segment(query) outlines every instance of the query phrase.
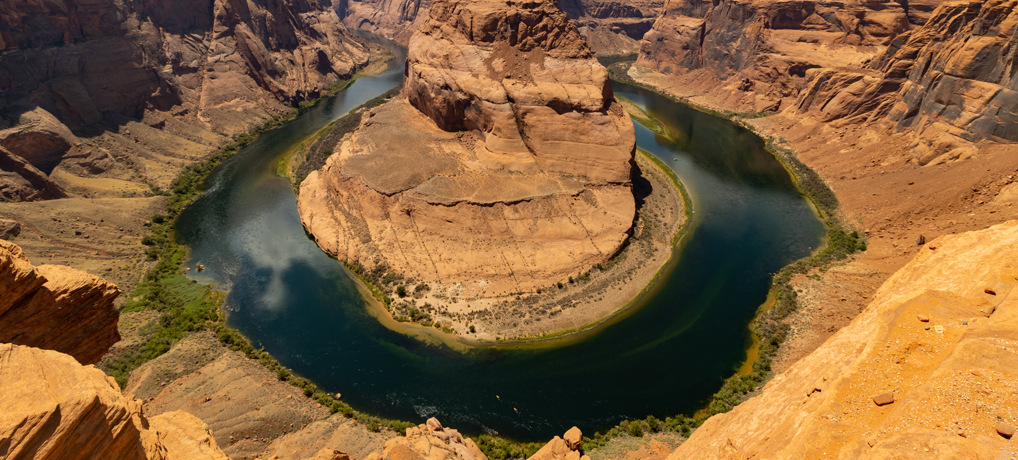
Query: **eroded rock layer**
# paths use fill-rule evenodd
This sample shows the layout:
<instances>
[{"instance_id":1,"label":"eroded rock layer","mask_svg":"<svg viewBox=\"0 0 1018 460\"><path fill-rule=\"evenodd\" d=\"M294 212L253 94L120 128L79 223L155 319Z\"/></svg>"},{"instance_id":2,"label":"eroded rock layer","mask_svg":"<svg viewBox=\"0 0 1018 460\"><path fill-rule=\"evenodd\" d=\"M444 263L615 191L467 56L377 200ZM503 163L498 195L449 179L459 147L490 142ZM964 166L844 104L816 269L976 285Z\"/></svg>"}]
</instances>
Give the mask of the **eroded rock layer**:
<instances>
[{"instance_id":1,"label":"eroded rock layer","mask_svg":"<svg viewBox=\"0 0 1018 460\"><path fill-rule=\"evenodd\" d=\"M58 352L10 344L0 344L0 431L0 455L10 459L66 460L107 458L129 460L227 460L227 456L220 450L207 427L199 419L185 412L173 412L150 418L144 416L140 401L124 397L111 377L90 366L82 366L71 357Z\"/></svg>"},{"instance_id":2,"label":"eroded rock layer","mask_svg":"<svg viewBox=\"0 0 1018 460\"><path fill-rule=\"evenodd\" d=\"M593 51L599 55L619 55L635 53L639 50L639 41L652 26L661 10L664 0L560 0L558 5L574 23ZM389 37L401 43L407 43L414 32L427 21L431 0L404 0L396 2L377 0L350 0L338 3L336 7L345 24L349 27L369 30Z\"/></svg>"},{"instance_id":3,"label":"eroded rock layer","mask_svg":"<svg viewBox=\"0 0 1018 460\"><path fill-rule=\"evenodd\" d=\"M979 1L948 1L935 11L925 25L895 39L889 48L862 69L825 68L808 71L804 89L794 108L795 112L814 116L821 121L839 124L886 122L896 131L914 134L913 159L920 165L937 164L952 160L968 158L978 153L977 143L981 141L1018 142L1018 80L1015 76L1018 20L1018 0Z\"/></svg>"},{"instance_id":4,"label":"eroded rock layer","mask_svg":"<svg viewBox=\"0 0 1018 460\"><path fill-rule=\"evenodd\" d=\"M916 258L888 279L876 293L873 302L856 318L817 349L768 383L762 393L725 414L713 416L670 456L670 460L693 458L1011 458L1018 453L1018 445L1010 439L1018 422L1018 300L1010 295L1018 282L1018 221L1012 221L980 231L944 236L926 244Z\"/></svg>"},{"instance_id":5,"label":"eroded rock layer","mask_svg":"<svg viewBox=\"0 0 1018 460\"><path fill-rule=\"evenodd\" d=\"M290 105L317 96L337 79L348 77L369 59L365 44L346 31L328 0L260 1L202 0L125 2L102 0L84 3L64 1L38 2L29 7L20 2L3 0L0 6L0 147L6 150L0 158L0 200L15 201L59 197L35 176L46 178L65 157L72 161L69 172L87 177L105 172L119 159L121 178L137 179L130 173L145 175L153 184L164 182L145 169L176 161L207 150L228 136L242 133L287 110ZM92 138L104 132L122 132L135 142L120 143L115 139L94 139L83 146L74 135ZM3 159L10 153L20 157L38 171L28 171ZM141 124L144 132L133 135L126 125Z\"/></svg>"},{"instance_id":6,"label":"eroded rock layer","mask_svg":"<svg viewBox=\"0 0 1018 460\"><path fill-rule=\"evenodd\" d=\"M450 290L451 297L490 298L547 287L611 258L620 249L632 226L635 208L630 179L635 149L634 127L612 94L606 71L594 58L574 27L552 1L508 2L487 0L472 2L434 1L430 19L410 41L404 96L373 110L355 133L341 142L323 169L310 174L300 187L299 206L304 226L326 252L371 270L380 267Z\"/></svg>"},{"instance_id":7,"label":"eroded rock layer","mask_svg":"<svg viewBox=\"0 0 1018 460\"><path fill-rule=\"evenodd\" d=\"M96 276L60 265L42 265L34 268L16 244L0 239L0 343L4 342L54 350L71 355L83 364L95 364L120 337L117 328L119 313L112 304L121 291L115 286Z\"/></svg>"},{"instance_id":8,"label":"eroded rock layer","mask_svg":"<svg viewBox=\"0 0 1018 460\"><path fill-rule=\"evenodd\" d=\"M778 109L793 103L803 83L807 70L819 67L858 67L885 49L894 38L925 20L928 11L940 1L906 2L887 0L799 1L749 0L669 0L653 28L644 37L637 66L671 76L683 86L695 88L709 93L727 107L750 112Z\"/></svg>"}]
</instances>

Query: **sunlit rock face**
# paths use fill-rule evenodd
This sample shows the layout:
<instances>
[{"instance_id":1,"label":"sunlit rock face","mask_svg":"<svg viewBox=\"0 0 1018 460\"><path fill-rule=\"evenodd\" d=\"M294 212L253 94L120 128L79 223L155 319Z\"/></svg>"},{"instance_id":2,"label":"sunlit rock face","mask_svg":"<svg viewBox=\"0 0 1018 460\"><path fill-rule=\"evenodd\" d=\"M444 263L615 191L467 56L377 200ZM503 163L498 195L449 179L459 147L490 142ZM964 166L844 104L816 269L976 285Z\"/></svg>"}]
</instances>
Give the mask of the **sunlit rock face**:
<instances>
[{"instance_id":1,"label":"sunlit rock face","mask_svg":"<svg viewBox=\"0 0 1018 460\"><path fill-rule=\"evenodd\" d=\"M512 294L547 287L609 259L620 250L631 229L635 211L631 180L636 136L631 122L612 93L606 70L594 58L576 29L552 1L436 1L431 4L430 18L410 40L403 96L371 111L357 131L339 144L324 168L308 176L301 186L299 204L303 224L324 250L338 258L371 269L382 266L413 279L452 289L456 296L474 299L511 298Z\"/></svg>"}]
</instances>

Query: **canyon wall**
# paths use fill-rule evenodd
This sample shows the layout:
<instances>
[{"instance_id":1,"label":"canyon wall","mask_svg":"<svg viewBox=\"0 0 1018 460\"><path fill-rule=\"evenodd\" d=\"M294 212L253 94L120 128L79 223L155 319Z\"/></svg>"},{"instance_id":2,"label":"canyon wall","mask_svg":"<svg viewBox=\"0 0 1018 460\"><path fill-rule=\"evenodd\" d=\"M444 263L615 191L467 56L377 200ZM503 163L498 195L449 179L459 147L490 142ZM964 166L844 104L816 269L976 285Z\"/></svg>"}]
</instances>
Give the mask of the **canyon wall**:
<instances>
[{"instance_id":1,"label":"canyon wall","mask_svg":"<svg viewBox=\"0 0 1018 460\"><path fill-rule=\"evenodd\" d=\"M84 3L65 1L25 4L13 1L0 1L0 142L0 193L8 201L61 197L44 180L67 157L70 171L86 177L107 173L128 180L144 176L157 185L169 180L152 177L162 163L176 168L231 136L256 127L302 100L314 98L336 80L349 77L369 59L367 45L345 30L328 0L262 1L201 0L125 2L104 0ZM127 138L81 140L74 136L93 138L112 132ZM31 171L10 158L13 154L31 165ZM142 131L131 135L130 124Z\"/></svg>"},{"instance_id":2,"label":"canyon wall","mask_svg":"<svg viewBox=\"0 0 1018 460\"><path fill-rule=\"evenodd\" d=\"M664 74L682 86L706 92L723 107L746 112L774 111L792 104L796 99L810 68L858 67L882 52L898 36L924 21L938 1L908 2L889 0L801 1L748 0L668 0L653 27L644 37L636 66Z\"/></svg>"},{"instance_id":3,"label":"canyon wall","mask_svg":"<svg viewBox=\"0 0 1018 460\"><path fill-rule=\"evenodd\" d=\"M434 1L429 18L410 41L403 97L390 101L366 114L359 129L339 143L323 168L310 174L300 187L299 206L303 225L327 253L368 270L390 270L412 281L426 283L452 306L460 299L470 300L451 307L466 312L487 308L493 301L512 301L517 294L545 289L606 261L621 249L633 224L635 205L631 181L635 147L635 128L613 95L606 70L596 61L574 26L551 0L525 2L488 0L470 2Z\"/></svg>"},{"instance_id":4,"label":"canyon wall","mask_svg":"<svg viewBox=\"0 0 1018 460\"><path fill-rule=\"evenodd\" d=\"M217 445L208 427L193 415L178 411L151 417L144 416L140 401L124 397L113 380L94 367L81 365L71 357L57 352L0 342L0 434L0 457L12 459L67 460L106 458L122 460L224 460L229 459Z\"/></svg>"},{"instance_id":5,"label":"canyon wall","mask_svg":"<svg viewBox=\"0 0 1018 460\"><path fill-rule=\"evenodd\" d=\"M53 350L70 355L83 364L95 364L120 337L117 328L119 314L112 304L121 291L115 286L98 277L61 265L42 265L34 268L17 244L0 239L0 343L11 343Z\"/></svg>"},{"instance_id":6,"label":"canyon wall","mask_svg":"<svg viewBox=\"0 0 1018 460\"><path fill-rule=\"evenodd\" d=\"M693 458L1010 458L1018 453L1018 445L1011 438L1018 423L1018 300L1009 297L1018 282L1018 221L1010 221L984 230L940 237L924 246L917 257L887 280L864 311L819 348L770 381L760 394L727 413L713 416L670 456L670 460Z\"/></svg>"},{"instance_id":7,"label":"canyon wall","mask_svg":"<svg viewBox=\"0 0 1018 460\"><path fill-rule=\"evenodd\" d=\"M614 0L604 1L582 0L559 0L558 5L574 23L594 53L601 55L616 55L636 53L639 49L639 41L651 27L661 10L663 0ZM431 0L404 0L396 2L385 0L344 0L336 4L337 11L348 27L368 30L391 38L400 43L408 43L412 34L427 21Z\"/></svg>"},{"instance_id":8,"label":"canyon wall","mask_svg":"<svg viewBox=\"0 0 1018 460\"><path fill-rule=\"evenodd\" d=\"M821 121L834 124L849 124L883 122L890 124L893 131L910 133L913 137L912 160L919 165L937 164L977 155L980 141L1005 143L1018 141L1018 119L1014 109L1018 104L1018 80L1015 76L1018 20L1018 2L1012 0L976 1L949 1L935 11L926 24L896 38L888 49L861 69L824 68L808 71L803 91L793 109L794 113L813 116Z\"/></svg>"}]
</instances>

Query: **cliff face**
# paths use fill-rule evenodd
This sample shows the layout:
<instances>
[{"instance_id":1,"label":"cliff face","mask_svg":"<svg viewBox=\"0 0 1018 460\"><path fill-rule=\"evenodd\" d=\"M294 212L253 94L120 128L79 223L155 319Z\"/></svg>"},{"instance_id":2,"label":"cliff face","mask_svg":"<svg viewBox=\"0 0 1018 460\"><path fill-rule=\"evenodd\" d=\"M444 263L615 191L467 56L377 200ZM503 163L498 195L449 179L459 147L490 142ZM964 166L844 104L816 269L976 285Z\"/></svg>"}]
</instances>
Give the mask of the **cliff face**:
<instances>
[{"instance_id":1,"label":"cliff face","mask_svg":"<svg viewBox=\"0 0 1018 460\"><path fill-rule=\"evenodd\" d=\"M124 2L101 0L84 4L62 1L26 4L0 0L0 130L1 146L48 176L64 156L93 170L82 172L86 176L111 170L114 156L131 172L146 174L133 165L164 159L150 151L169 146L170 156L187 156L188 143L203 151L226 135L238 134L260 124L295 103L316 96L336 79L348 77L368 60L367 48L344 29L328 0L262 1L201 0ZM73 135L93 137L104 132L117 132L134 120L162 133L140 139L130 135L150 152L137 152L139 145L82 144ZM1 168L9 173L0 185L7 200L57 197L52 193L34 196L26 189L45 190L38 179L5 161ZM40 128L33 113L54 121Z\"/></svg>"},{"instance_id":2,"label":"cliff face","mask_svg":"<svg viewBox=\"0 0 1018 460\"><path fill-rule=\"evenodd\" d=\"M846 67L859 66L887 47L893 39L924 19L930 7L939 1L915 2L852 0L837 1L707 0L669 0L653 28L644 37L637 66L667 75L683 86L708 92L725 107L741 111L777 110L794 102L809 69L821 67Z\"/></svg>"},{"instance_id":3,"label":"cliff face","mask_svg":"<svg viewBox=\"0 0 1018 460\"><path fill-rule=\"evenodd\" d=\"M140 401L124 397L113 380L91 366L82 366L69 356L53 351L3 343L0 347L0 430L0 454L7 458L21 458L67 460L104 458L130 460L227 460L226 455L220 450L207 427L196 417L180 411L149 418L143 414Z\"/></svg>"},{"instance_id":4,"label":"cliff face","mask_svg":"<svg viewBox=\"0 0 1018 460\"><path fill-rule=\"evenodd\" d=\"M652 26L661 9L664 0L616 0L602 1L580 0L559 0L558 5L574 23L593 51L598 54L609 55L636 53L639 49L639 41ZM396 2L373 0L344 0L335 6L347 27L364 29L387 36L401 43L407 43L414 32L427 21L431 0L404 0Z\"/></svg>"},{"instance_id":5,"label":"cliff face","mask_svg":"<svg viewBox=\"0 0 1018 460\"><path fill-rule=\"evenodd\" d=\"M571 23L551 2L437 1L432 4L430 19L410 41L404 97L373 110L354 134L339 144L323 169L310 174L300 187L299 206L303 224L327 253L369 269L384 269L430 284L434 291L471 299L475 308L485 308L485 302L550 286L606 260L620 249L632 225L635 206L630 180L635 144L633 125L612 94L606 70L597 63Z\"/></svg>"},{"instance_id":6,"label":"cliff face","mask_svg":"<svg viewBox=\"0 0 1018 460\"><path fill-rule=\"evenodd\" d=\"M979 231L941 237L927 244L911 262L888 279L875 295L872 303L855 319L816 350L767 384L762 393L725 414L712 417L668 458L706 458L1012 458L1018 450L1011 437L1018 422L1018 303L1010 294L1018 281L1018 221L1012 221Z\"/></svg>"},{"instance_id":7,"label":"cliff face","mask_svg":"<svg viewBox=\"0 0 1018 460\"><path fill-rule=\"evenodd\" d=\"M0 344L5 342L54 350L71 355L83 364L95 364L120 337L116 327L119 315L112 302L121 293L117 287L98 277L61 265L45 265L33 267L17 245L0 239Z\"/></svg>"},{"instance_id":8,"label":"cliff face","mask_svg":"<svg viewBox=\"0 0 1018 460\"><path fill-rule=\"evenodd\" d=\"M942 4L925 25L897 38L886 51L861 70L819 69L808 72L806 85L794 108L795 113L811 115L825 122L841 124L888 122L893 130L914 135L912 158L919 165L936 164L970 157L978 153L977 143L986 140L997 142L1018 142L1018 120L1013 110L1018 103L1018 82L1014 72L1018 1L956 1Z\"/></svg>"}]
</instances>

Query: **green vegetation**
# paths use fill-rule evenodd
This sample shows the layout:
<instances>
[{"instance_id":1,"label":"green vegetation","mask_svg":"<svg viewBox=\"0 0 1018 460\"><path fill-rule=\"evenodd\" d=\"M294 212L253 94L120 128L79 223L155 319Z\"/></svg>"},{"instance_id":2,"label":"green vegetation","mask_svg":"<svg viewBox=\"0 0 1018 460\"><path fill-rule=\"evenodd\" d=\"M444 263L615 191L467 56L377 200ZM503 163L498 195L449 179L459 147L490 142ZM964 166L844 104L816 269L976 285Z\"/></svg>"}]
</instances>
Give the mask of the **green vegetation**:
<instances>
[{"instance_id":1,"label":"green vegetation","mask_svg":"<svg viewBox=\"0 0 1018 460\"><path fill-rule=\"evenodd\" d=\"M143 342L138 346L103 361L100 366L107 374L113 376L121 387L125 386L131 372L143 364L164 354L176 343L190 333L205 330L212 331L223 345L233 351L241 351L276 374L277 378L303 390L305 396L328 408L333 413L340 413L365 425L370 430L379 432L383 427L402 434L415 423L387 419L357 412L347 404L336 399L306 379L285 368L263 350L255 349L244 336L225 325L225 315L219 310L225 296L209 287L187 279L182 273L181 266L187 251L185 247L176 243L173 226L182 209L201 193L201 184L218 165L254 141L262 134L292 120L313 107L321 100L347 87L352 79L335 83L321 98L300 104L300 107L281 117L273 118L257 129L234 137L231 143L219 149L202 162L187 167L172 184L170 194L153 187L153 194L168 195L165 212L152 216L150 232L141 242L150 248L146 251L148 259L156 262L133 293L122 311L153 311L161 313L156 320L142 327Z\"/></svg>"},{"instance_id":2,"label":"green vegetation","mask_svg":"<svg viewBox=\"0 0 1018 460\"><path fill-rule=\"evenodd\" d=\"M851 231L836 217L839 206L836 196L817 173L798 160L793 151L780 145L773 138L768 140L767 148L785 167L793 177L801 193L814 204L827 228L828 243L825 247L809 257L801 259L786 266L774 277L771 291L776 304L769 308L762 308L750 326L753 332L760 341L760 351L751 371L745 375L735 375L725 380L720 390L714 394L704 408L692 416L682 414L666 418L664 423L652 416L642 420L628 420L605 432L583 440L582 449L588 451L604 446L613 438L626 435L639 437L648 432L671 431L687 437L711 416L729 411L759 390L772 377L771 364L788 332L788 324L782 321L798 308L797 294L790 284L794 274L807 274L814 270L824 271L832 265L866 249L866 241L855 231ZM629 63L613 64L609 69L612 78L627 84L638 86L657 92L656 89L634 82L626 73ZM736 118L756 118L762 114L721 113L693 106L691 107L725 118L751 129ZM677 102L684 103L668 96L663 95Z\"/></svg>"},{"instance_id":3,"label":"green vegetation","mask_svg":"<svg viewBox=\"0 0 1018 460\"><path fill-rule=\"evenodd\" d=\"M535 454L544 444L539 442L535 443L522 443L509 440L504 438L483 434L475 438L475 442L480 450L487 456L489 460L515 460L528 458Z\"/></svg>"},{"instance_id":4,"label":"green vegetation","mask_svg":"<svg viewBox=\"0 0 1018 460\"><path fill-rule=\"evenodd\" d=\"M620 96L617 96L621 103L625 111L629 114L631 118L655 133L664 135L664 127L661 123L651 116L643 109L631 101Z\"/></svg>"}]
</instances>

